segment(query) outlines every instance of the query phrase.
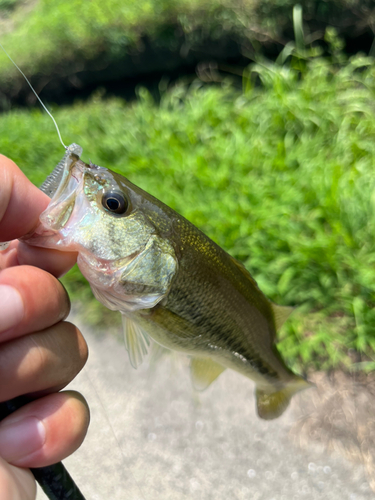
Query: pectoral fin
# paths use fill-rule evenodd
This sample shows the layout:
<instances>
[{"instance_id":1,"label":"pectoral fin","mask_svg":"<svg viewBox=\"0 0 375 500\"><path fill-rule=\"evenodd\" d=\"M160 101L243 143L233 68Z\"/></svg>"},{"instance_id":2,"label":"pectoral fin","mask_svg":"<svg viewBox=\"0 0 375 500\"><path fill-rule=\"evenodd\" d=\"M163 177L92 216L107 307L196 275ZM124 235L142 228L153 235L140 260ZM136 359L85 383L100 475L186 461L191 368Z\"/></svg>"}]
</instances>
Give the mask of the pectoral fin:
<instances>
[{"instance_id":1,"label":"pectoral fin","mask_svg":"<svg viewBox=\"0 0 375 500\"><path fill-rule=\"evenodd\" d=\"M128 352L130 362L133 367L136 368L143 362L144 357L147 353L150 345L150 340L148 334L141 329L139 325L126 316L122 314L122 320L124 333L125 345Z\"/></svg>"},{"instance_id":2,"label":"pectoral fin","mask_svg":"<svg viewBox=\"0 0 375 500\"><path fill-rule=\"evenodd\" d=\"M286 409L293 395L298 392L313 386L313 385L308 382L301 377L296 376L290 383L285 385L282 389L272 392L271 392L256 388L256 392L257 408L259 417L266 420L274 419L280 416Z\"/></svg>"},{"instance_id":3,"label":"pectoral fin","mask_svg":"<svg viewBox=\"0 0 375 500\"><path fill-rule=\"evenodd\" d=\"M208 387L226 368L208 358L192 358L190 366L191 372L192 382L195 389L199 391L202 391Z\"/></svg>"}]
</instances>

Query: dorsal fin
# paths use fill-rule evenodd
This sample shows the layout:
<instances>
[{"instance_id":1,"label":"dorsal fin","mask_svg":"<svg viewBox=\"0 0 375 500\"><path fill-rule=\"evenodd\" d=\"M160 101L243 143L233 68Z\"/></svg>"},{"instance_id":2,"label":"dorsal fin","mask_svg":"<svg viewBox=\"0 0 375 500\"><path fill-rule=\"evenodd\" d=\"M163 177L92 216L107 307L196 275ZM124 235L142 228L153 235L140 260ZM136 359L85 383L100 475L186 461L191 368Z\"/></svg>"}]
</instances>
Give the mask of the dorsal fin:
<instances>
[{"instance_id":1,"label":"dorsal fin","mask_svg":"<svg viewBox=\"0 0 375 500\"><path fill-rule=\"evenodd\" d=\"M231 260L236 266L250 282L258 288L258 286L256 280L252 277L250 273L246 268L243 263L231 256Z\"/></svg>"},{"instance_id":2,"label":"dorsal fin","mask_svg":"<svg viewBox=\"0 0 375 500\"><path fill-rule=\"evenodd\" d=\"M148 352L150 344L150 340L148 335L139 325L123 314L122 315L122 320L124 333L125 345L128 352L130 362L133 367L136 368L143 362L144 357Z\"/></svg>"},{"instance_id":3,"label":"dorsal fin","mask_svg":"<svg viewBox=\"0 0 375 500\"><path fill-rule=\"evenodd\" d=\"M226 368L208 358L192 358L190 366L191 372L192 381L193 385L196 390L202 391L208 387Z\"/></svg>"},{"instance_id":4,"label":"dorsal fin","mask_svg":"<svg viewBox=\"0 0 375 500\"><path fill-rule=\"evenodd\" d=\"M287 306L281 306L270 302L273 313L275 322L275 328L277 332L283 324L288 318L295 308Z\"/></svg>"}]
</instances>

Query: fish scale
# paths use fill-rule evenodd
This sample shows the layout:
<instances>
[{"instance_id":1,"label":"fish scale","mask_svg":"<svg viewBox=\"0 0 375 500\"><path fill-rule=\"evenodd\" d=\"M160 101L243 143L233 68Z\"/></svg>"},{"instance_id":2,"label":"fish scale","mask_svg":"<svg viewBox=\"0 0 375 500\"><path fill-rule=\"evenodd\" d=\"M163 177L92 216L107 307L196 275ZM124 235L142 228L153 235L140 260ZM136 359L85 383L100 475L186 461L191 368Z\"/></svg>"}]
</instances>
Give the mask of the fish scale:
<instances>
[{"instance_id":1,"label":"fish scale","mask_svg":"<svg viewBox=\"0 0 375 500\"><path fill-rule=\"evenodd\" d=\"M270 302L245 267L226 252L186 219L154 197L133 184L126 178L106 168L82 162L77 155L67 156L61 183L45 212L41 214L39 227L26 240L29 244L62 250L79 252L78 265L90 284L97 299L112 310L120 311L123 316L125 342L131 362L136 368L142 361L151 339L165 347L186 353L192 357L191 368L193 381L201 388L207 387L227 368L233 369L255 381L258 413L264 419L276 418L283 412L293 394L310 386L305 380L292 372L285 364L275 346L276 330L290 312L290 308L283 308Z\"/></svg>"},{"instance_id":2,"label":"fish scale","mask_svg":"<svg viewBox=\"0 0 375 500\"><path fill-rule=\"evenodd\" d=\"M276 329L290 312L289 308L282 308L273 304L266 298L244 266L234 259L193 225L170 208L123 177L105 168L86 164L79 159L82 149L74 144L69 147L63 159L41 188L53 197L45 212L41 215L39 228L23 240L31 245L79 252L78 263L82 272L89 282L96 298L109 308L122 312L126 345L131 363L136 367L141 363L150 343L150 338L164 346L191 355L192 380L196 388L205 389L227 368L231 368L255 381L258 413L264 419L276 418L283 412L293 394L311 385L291 372L284 363L274 344ZM84 498L60 463L35 473L50 498ZM113 193L114 199L122 195L127 209L122 214L112 213L102 200ZM26 402L22 400L2 404L3 417Z\"/></svg>"}]
</instances>

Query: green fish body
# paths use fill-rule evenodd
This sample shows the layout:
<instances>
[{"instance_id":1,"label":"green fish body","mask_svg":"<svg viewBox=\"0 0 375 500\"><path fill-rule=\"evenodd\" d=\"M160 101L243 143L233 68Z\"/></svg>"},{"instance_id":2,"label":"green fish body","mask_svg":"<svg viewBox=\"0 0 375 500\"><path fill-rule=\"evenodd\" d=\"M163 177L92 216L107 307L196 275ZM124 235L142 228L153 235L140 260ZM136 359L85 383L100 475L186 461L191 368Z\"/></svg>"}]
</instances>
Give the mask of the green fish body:
<instances>
[{"instance_id":1,"label":"green fish body","mask_svg":"<svg viewBox=\"0 0 375 500\"><path fill-rule=\"evenodd\" d=\"M255 381L258 413L262 418L269 419L279 416L285 409L294 393L310 386L306 381L289 370L275 347L275 332L292 310L271 303L261 291L245 267L222 249L192 224L173 210L120 175L105 168L82 162L74 153L67 155L63 178L50 204L40 218L40 227L26 240L29 244L69 251L79 251L78 264L83 274L89 282L96 298L109 308L122 312L126 345L132 365L138 367L148 350L151 338L160 345L190 355L193 384L198 389L204 389L227 368L233 369Z\"/></svg>"}]
</instances>

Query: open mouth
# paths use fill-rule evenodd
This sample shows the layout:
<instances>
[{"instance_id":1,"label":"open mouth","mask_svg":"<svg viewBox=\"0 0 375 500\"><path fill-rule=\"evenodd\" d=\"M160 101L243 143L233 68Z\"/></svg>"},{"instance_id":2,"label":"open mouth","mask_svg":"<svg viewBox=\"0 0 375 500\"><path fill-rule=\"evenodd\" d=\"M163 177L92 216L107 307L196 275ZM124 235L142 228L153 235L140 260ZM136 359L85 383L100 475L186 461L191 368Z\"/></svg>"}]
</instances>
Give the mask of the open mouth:
<instances>
[{"instance_id":1,"label":"open mouth","mask_svg":"<svg viewBox=\"0 0 375 500\"><path fill-rule=\"evenodd\" d=\"M88 167L85 163L81 161L73 148L73 152L68 150L73 146L77 146L78 152L82 151L78 145L73 145L68 148L67 154L46 181L49 192L53 196L47 208L40 216L40 224L32 234L25 237L24 240L33 245L54 247L60 238L59 232L65 228L72 215L76 202L78 192L82 189L84 174ZM59 245L63 246L60 241Z\"/></svg>"},{"instance_id":2,"label":"open mouth","mask_svg":"<svg viewBox=\"0 0 375 500\"><path fill-rule=\"evenodd\" d=\"M57 231L62 229L68 221L73 211L78 188L81 180L76 173L71 175L69 171L69 175L65 178L63 177L62 181L46 210L41 214L40 221L46 229Z\"/></svg>"},{"instance_id":3,"label":"open mouth","mask_svg":"<svg viewBox=\"0 0 375 500\"><path fill-rule=\"evenodd\" d=\"M107 169L91 164L87 164L81 160L76 152L70 151L73 145L68 148L68 152L49 178L48 188L52 198L46 210L41 214L39 219L40 223L33 233L22 239L32 245L65 250L75 249L79 246L78 241L82 242L85 235L92 225L95 217L95 209L92 205L90 195L90 183L101 185ZM77 145L78 153L81 153L81 148Z\"/></svg>"}]
</instances>

